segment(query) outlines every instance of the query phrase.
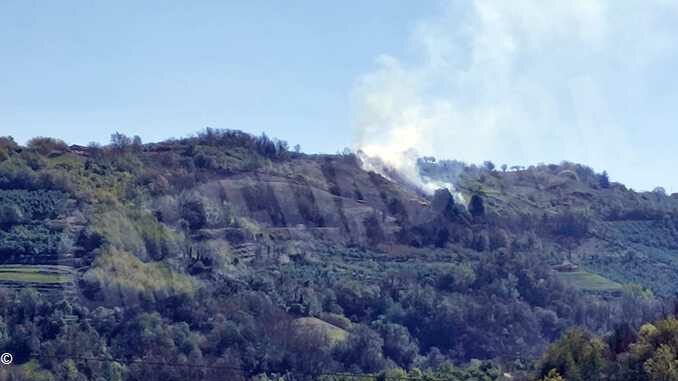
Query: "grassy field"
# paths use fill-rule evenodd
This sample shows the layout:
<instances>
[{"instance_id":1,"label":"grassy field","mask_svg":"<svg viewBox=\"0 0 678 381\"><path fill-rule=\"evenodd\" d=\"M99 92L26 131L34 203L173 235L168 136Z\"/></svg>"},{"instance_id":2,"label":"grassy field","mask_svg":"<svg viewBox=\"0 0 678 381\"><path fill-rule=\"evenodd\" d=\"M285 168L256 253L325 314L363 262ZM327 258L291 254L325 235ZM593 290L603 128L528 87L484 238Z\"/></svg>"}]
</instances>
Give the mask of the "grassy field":
<instances>
[{"instance_id":1,"label":"grassy field","mask_svg":"<svg viewBox=\"0 0 678 381\"><path fill-rule=\"evenodd\" d=\"M337 343L345 341L348 337L348 332L345 330L319 319L312 317L305 318L299 318L295 320L296 326L304 330L314 330L318 331L323 332L332 343Z\"/></svg>"},{"instance_id":2,"label":"grassy field","mask_svg":"<svg viewBox=\"0 0 678 381\"><path fill-rule=\"evenodd\" d=\"M55 284L61 284L70 282L72 278L68 271L58 266L42 266L20 265L9 265L5 266L0 266L0 283L5 282L21 282L32 283Z\"/></svg>"},{"instance_id":3,"label":"grassy field","mask_svg":"<svg viewBox=\"0 0 678 381\"><path fill-rule=\"evenodd\" d=\"M622 285L597 274L584 271L578 271L574 272L560 272L556 275L565 283L581 290L592 291L616 291L621 289Z\"/></svg>"}]
</instances>

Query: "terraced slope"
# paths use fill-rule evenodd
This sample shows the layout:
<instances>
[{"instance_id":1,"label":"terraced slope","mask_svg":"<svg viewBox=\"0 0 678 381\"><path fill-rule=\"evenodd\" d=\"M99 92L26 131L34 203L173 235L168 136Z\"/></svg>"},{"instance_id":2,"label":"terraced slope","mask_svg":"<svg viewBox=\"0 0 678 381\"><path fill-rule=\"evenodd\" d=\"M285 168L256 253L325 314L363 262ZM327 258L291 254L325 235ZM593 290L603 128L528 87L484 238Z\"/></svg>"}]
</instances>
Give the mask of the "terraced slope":
<instances>
[{"instance_id":1,"label":"terraced slope","mask_svg":"<svg viewBox=\"0 0 678 381\"><path fill-rule=\"evenodd\" d=\"M68 266L56 265L30 265L12 264L10 265L0 265L0 288L16 289L23 288L33 288L42 292L50 294L62 295L66 297L73 297L75 292L74 276L72 268Z\"/></svg>"}]
</instances>

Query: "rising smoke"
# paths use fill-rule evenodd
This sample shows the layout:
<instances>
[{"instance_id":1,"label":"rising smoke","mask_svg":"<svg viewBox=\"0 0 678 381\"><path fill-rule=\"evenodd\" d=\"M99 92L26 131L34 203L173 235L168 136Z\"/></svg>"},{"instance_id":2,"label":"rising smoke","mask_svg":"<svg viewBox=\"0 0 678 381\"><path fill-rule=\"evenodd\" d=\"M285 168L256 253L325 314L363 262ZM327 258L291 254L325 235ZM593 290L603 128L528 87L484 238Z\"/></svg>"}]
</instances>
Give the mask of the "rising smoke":
<instances>
[{"instance_id":1,"label":"rising smoke","mask_svg":"<svg viewBox=\"0 0 678 381\"><path fill-rule=\"evenodd\" d=\"M354 89L356 148L373 157L377 157L426 189L433 188L418 173L415 160L418 155L430 155L476 163L492 160L500 164L527 164L568 160L584 163L622 175L637 168L640 162L632 143L637 140L635 125L639 114L656 108L652 95L654 86L663 79L652 73L672 68L677 56L673 37L677 31L678 7L668 1L628 2L612 0L548 1L502 1L477 0L445 2L439 15L419 23L411 38L416 60L410 61L387 55L377 58L377 68L359 79Z\"/></svg>"}]
</instances>

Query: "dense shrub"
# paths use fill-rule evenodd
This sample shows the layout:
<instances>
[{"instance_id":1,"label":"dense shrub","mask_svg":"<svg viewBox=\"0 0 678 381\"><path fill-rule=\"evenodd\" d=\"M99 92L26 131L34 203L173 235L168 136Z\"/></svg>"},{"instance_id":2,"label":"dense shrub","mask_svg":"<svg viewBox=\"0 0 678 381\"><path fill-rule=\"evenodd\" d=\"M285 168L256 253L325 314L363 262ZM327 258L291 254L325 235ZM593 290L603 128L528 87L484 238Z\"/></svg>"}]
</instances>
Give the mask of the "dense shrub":
<instances>
[{"instance_id":1,"label":"dense shrub","mask_svg":"<svg viewBox=\"0 0 678 381\"><path fill-rule=\"evenodd\" d=\"M207 222L207 215L204 208L203 201L198 198L190 196L181 202L180 209L182 218L187 221L190 228L193 229L199 229L205 226Z\"/></svg>"},{"instance_id":2,"label":"dense shrub","mask_svg":"<svg viewBox=\"0 0 678 381\"><path fill-rule=\"evenodd\" d=\"M547 376L554 368L568 380L579 381L594 381L606 379L603 375L603 371L607 365L607 346L602 340L595 338L588 334L580 330L575 329L569 331L547 351L540 363L540 376Z\"/></svg>"},{"instance_id":3,"label":"dense shrub","mask_svg":"<svg viewBox=\"0 0 678 381\"><path fill-rule=\"evenodd\" d=\"M484 215L485 213L485 209L484 202L481 196L477 195L473 195L470 201L468 206L468 210L471 215L475 217L479 217Z\"/></svg>"},{"instance_id":4,"label":"dense shrub","mask_svg":"<svg viewBox=\"0 0 678 381\"><path fill-rule=\"evenodd\" d=\"M14 188L25 189L32 189L38 187L38 177L34 170L22 160L17 157L13 157L0 163L0 189L10 189Z\"/></svg>"},{"instance_id":5,"label":"dense shrub","mask_svg":"<svg viewBox=\"0 0 678 381\"><path fill-rule=\"evenodd\" d=\"M42 155L46 156L54 153L61 154L68 150L68 146L64 141L57 139L46 137L36 137L31 139L27 143L27 148L36 151Z\"/></svg>"},{"instance_id":6,"label":"dense shrub","mask_svg":"<svg viewBox=\"0 0 678 381\"><path fill-rule=\"evenodd\" d=\"M6 256L13 255L36 255L55 254L59 253L60 245L62 238L62 233L54 232L43 226L16 225L6 230L0 230L0 255Z\"/></svg>"},{"instance_id":7,"label":"dense shrub","mask_svg":"<svg viewBox=\"0 0 678 381\"><path fill-rule=\"evenodd\" d=\"M28 220L40 220L50 218L54 218L65 212L68 207L68 195L60 191L38 190L34 191L20 190L0 190L0 206L9 206L17 210L19 214Z\"/></svg>"},{"instance_id":8,"label":"dense shrub","mask_svg":"<svg viewBox=\"0 0 678 381\"><path fill-rule=\"evenodd\" d=\"M83 276L83 285L92 298L102 298L108 304L134 304L144 300L151 300L178 293L194 293L194 285L192 279L185 275L174 270L166 264L161 262L143 262L133 255L114 249L107 249L98 256L93 265Z\"/></svg>"},{"instance_id":9,"label":"dense shrub","mask_svg":"<svg viewBox=\"0 0 678 381\"><path fill-rule=\"evenodd\" d=\"M288 145L286 141L271 139L265 134L257 137L241 131L207 128L197 135L196 141L201 144L224 147L239 147L253 150L265 157L273 159L277 159L286 157L288 153Z\"/></svg>"},{"instance_id":10,"label":"dense shrub","mask_svg":"<svg viewBox=\"0 0 678 381\"><path fill-rule=\"evenodd\" d=\"M548 218L548 223L553 234L564 237L579 239L584 238L589 233L591 220L590 215L580 211L567 211L567 212Z\"/></svg>"}]
</instances>

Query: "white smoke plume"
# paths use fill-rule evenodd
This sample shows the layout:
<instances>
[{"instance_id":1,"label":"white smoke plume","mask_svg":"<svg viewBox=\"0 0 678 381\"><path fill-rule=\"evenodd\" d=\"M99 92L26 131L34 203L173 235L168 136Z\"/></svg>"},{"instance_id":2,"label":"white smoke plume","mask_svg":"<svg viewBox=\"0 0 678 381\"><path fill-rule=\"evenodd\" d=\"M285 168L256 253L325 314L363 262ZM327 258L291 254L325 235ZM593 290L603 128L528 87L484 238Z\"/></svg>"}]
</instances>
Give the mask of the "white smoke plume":
<instances>
[{"instance_id":1,"label":"white smoke plume","mask_svg":"<svg viewBox=\"0 0 678 381\"><path fill-rule=\"evenodd\" d=\"M456 159L474 163L492 160L499 164L528 164L569 160L583 163L624 176L634 172L636 183L649 189L652 180L636 174L638 170L647 171L634 146L640 133L637 124L644 122L640 115L673 109L670 104L658 104L655 88L664 80L656 73L671 72L678 62L678 7L675 2L658 0L638 2L606 0L540 1L521 0L507 1L476 0L445 2L439 15L419 23L411 38L415 61L384 55L377 59L377 69L359 78L354 90L356 147L370 156L378 157L427 189L431 187L419 177L413 158L417 154ZM670 123L654 120L656 132L675 123L675 117ZM675 148L656 153L671 156ZM678 102L678 91L669 94Z\"/></svg>"},{"instance_id":2,"label":"white smoke plume","mask_svg":"<svg viewBox=\"0 0 678 381\"><path fill-rule=\"evenodd\" d=\"M453 184L423 177L419 172L417 165L417 160L419 156L415 150L396 151L395 156L391 156L387 151L382 154L375 152L369 154L360 149L357 153L365 170L372 171L378 173L392 181L401 182L405 182L428 195L433 195L436 189L446 188L453 194L456 200L463 203L464 199L462 195L456 191Z\"/></svg>"}]
</instances>

